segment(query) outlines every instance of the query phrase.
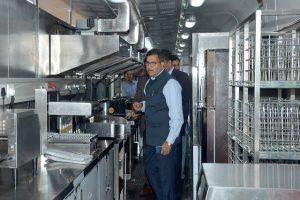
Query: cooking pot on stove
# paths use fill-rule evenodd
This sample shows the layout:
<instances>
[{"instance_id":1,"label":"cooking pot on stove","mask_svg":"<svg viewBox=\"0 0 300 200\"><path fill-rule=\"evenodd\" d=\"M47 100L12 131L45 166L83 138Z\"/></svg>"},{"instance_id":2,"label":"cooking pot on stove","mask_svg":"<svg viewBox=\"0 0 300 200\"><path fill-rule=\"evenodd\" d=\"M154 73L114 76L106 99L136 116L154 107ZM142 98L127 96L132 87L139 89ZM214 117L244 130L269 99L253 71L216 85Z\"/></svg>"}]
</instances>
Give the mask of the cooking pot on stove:
<instances>
[{"instance_id":1,"label":"cooking pot on stove","mask_svg":"<svg viewBox=\"0 0 300 200\"><path fill-rule=\"evenodd\" d=\"M108 115L113 113L111 112L113 112L111 108L112 104L111 100L107 99L102 99L100 100L99 101L100 111L100 115L106 116Z\"/></svg>"}]
</instances>

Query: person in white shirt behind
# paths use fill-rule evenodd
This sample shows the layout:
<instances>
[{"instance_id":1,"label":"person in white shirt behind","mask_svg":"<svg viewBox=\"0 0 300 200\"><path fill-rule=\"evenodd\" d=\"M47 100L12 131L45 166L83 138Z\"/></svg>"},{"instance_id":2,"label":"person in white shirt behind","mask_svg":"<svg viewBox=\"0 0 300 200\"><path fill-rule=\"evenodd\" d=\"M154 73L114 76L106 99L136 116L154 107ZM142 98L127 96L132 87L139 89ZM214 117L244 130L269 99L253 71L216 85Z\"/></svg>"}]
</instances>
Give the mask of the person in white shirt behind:
<instances>
[{"instance_id":1,"label":"person in white shirt behind","mask_svg":"<svg viewBox=\"0 0 300 200\"><path fill-rule=\"evenodd\" d=\"M133 76L131 71L128 71L124 73L124 78L121 83L121 93L123 97L128 97L133 98L135 95L137 87L137 81L133 80Z\"/></svg>"}]
</instances>

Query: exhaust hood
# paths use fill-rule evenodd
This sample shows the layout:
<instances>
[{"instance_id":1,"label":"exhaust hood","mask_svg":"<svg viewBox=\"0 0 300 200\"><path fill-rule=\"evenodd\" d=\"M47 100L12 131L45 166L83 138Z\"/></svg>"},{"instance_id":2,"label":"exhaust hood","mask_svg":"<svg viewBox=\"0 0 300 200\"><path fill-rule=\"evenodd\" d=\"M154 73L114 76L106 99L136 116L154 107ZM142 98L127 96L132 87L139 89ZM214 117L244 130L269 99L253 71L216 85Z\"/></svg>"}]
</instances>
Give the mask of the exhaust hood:
<instances>
[{"instance_id":1,"label":"exhaust hood","mask_svg":"<svg viewBox=\"0 0 300 200\"><path fill-rule=\"evenodd\" d=\"M119 71L133 66L138 67L142 64L139 61L139 54L125 41L119 35L50 35L50 75L77 75L75 74L91 75L97 73L104 75L119 73Z\"/></svg>"},{"instance_id":2,"label":"exhaust hood","mask_svg":"<svg viewBox=\"0 0 300 200\"><path fill-rule=\"evenodd\" d=\"M92 75L96 73L102 75L109 75L122 72L127 69L134 69L140 66L139 55L136 49L144 49L145 45L145 35L143 26L140 23L139 17L132 3L130 2L123 3L119 3L118 8L117 17L113 19L87 19L77 21L77 28L81 31L81 35L50 35L50 75Z\"/></svg>"}]
</instances>

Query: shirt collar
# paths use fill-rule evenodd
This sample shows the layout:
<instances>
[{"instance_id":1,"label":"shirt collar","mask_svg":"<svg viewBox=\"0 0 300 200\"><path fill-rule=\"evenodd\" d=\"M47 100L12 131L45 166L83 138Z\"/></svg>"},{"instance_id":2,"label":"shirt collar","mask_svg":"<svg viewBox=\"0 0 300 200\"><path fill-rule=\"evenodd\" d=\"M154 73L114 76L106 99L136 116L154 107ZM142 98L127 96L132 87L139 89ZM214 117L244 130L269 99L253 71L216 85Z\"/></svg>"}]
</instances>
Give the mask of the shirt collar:
<instances>
[{"instance_id":1,"label":"shirt collar","mask_svg":"<svg viewBox=\"0 0 300 200\"><path fill-rule=\"evenodd\" d=\"M154 77L150 77L151 80L155 80L157 76L158 76L165 70L162 70L159 74Z\"/></svg>"},{"instance_id":2,"label":"shirt collar","mask_svg":"<svg viewBox=\"0 0 300 200\"><path fill-rule=\"evenodd\" d=\"M174 67L173 67L167 72L171 75L174 69Z\"/></svg>"}]
</instances>

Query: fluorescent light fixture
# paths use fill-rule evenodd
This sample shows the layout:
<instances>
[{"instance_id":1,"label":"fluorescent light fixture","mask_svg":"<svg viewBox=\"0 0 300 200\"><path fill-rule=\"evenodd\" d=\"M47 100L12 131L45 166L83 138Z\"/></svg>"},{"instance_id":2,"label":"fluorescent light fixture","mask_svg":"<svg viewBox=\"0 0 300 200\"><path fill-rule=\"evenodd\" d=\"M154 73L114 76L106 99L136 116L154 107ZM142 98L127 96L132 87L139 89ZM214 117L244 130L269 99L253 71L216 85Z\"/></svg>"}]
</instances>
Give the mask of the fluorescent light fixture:
<instances>
[{"instance_id":1,"label":"fluorescent light fixture","mask_svg":"<svg viewBox=\"0 0 300 200\"><path fill-rule=\"evenodd\" d=\"M182 33L181 36L181 38L185 40L189 38L189 33Z\"/></svg>"},{"instance_id":2,"label":"fluorescent light fixture","mask_svg":"<svg viewBox=\"0 0 300 200\"><path fill-rule=\"evenodd\" d=\"M154 48L153 47L152 41L150 37L145 37L145 47L148 49L146 50L150 50Z\"/></svg>"},{"instance_id":3,"label":"fluorescent light fixture","mask_svg":"<svg viewBox=\"0 0 300 200\"><path fill-rule=\"evenodd\" d=\"M190 5L193 7L199 7L206 1L204 0L190 0Z\"/></svg>"},{"instance_id":4,"label":"fluorescent light fixture","mask_svg":"<svg viewBox=\"0 0 300 200\"><path fill-rule=\"evenodd\" d=\"M178 45L183 48L184 46L185 48L186 44L187 43L183 42Z\"/></svg>"},{"instance_id":5,"label":"fluorescent light fixture","mask_svg":"<svg viewBox=\"0 0 300 200\"><path fill-rule=\"evenodd\" d=\"M109 0L109 2L114 3L123 3L128 1L126 0Z\"/></svg>"},{"instance_id":6,"label":"fluorescent light fixture","mask_svg":"<svg viewBox=\"0 0 300 200\"><path fill-rule=\"evenodd\" d=\"M196 23L196 19L195 15L191 14L186 20L185 22L185 26L186 28L190 28L194 27Z\"/></svg>"}]
</instances>

